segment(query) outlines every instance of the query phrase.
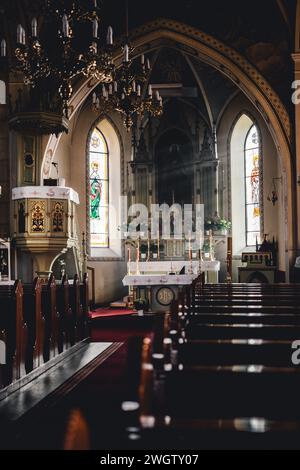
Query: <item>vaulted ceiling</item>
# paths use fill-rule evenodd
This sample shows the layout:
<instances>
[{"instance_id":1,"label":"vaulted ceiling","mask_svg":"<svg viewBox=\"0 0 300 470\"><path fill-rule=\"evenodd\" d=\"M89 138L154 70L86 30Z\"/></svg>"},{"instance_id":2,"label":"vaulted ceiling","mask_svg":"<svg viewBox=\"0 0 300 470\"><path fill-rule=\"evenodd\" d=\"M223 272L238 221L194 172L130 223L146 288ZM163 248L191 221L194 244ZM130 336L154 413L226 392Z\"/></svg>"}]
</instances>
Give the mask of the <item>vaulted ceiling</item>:
<instances>
[{"instance_id":1,"label":"vaulted ceiling","mask_svg":"<svg viewBox=\"0 0 300 470\"><path fill-rule=\"evenodd\" d=\"M151 0L145 3L138 0L129 0L129 25L130 29L159 17L169 18L189 24L214 36L241 52L267 79L279 94L288 107L290 106L290 89L286 82L291 83L293 79L293 70L290 56L294 45L294 31L296 0L252 0L246 3L239 0L183 0L179 1L171 0ZM9 42L14 46L16 26L20 22L28 26L33 15L37 15L40 10L42 0L0 0L0 37L14 38ZM103 31L110 23L113 27L117 37L125 33L125 0L98 0L103 8ZM286 76L286 80L281 79Z\"/></svg>"}]
</instances>

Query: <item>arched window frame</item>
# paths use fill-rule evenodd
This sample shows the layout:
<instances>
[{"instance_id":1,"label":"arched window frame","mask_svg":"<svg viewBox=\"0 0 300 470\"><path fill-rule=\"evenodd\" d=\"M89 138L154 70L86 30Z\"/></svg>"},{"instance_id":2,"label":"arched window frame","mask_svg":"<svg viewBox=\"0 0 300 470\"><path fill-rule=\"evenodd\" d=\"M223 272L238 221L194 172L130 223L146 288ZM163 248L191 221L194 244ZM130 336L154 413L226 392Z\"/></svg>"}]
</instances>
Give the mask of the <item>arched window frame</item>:
<instances>
[{"instance_id":1,"label":"arched window frame","mask_svg":"<svg viewBox=\"0 0 300 470\"><path fill-rule=\"evenodd\" d=\"M260 130L256 122L251 118L253 124L249 129L246 136L244 143L244 179L245 201L245 238L247 247L251 247L256 246L254 242L250 243L249 236L250 233L256 233L262 237L263 233L263 180L262 149L261 138L260 134ZM256 204L252 202L250 203L248 202L247 191L247 180L253 176L247 174L247 166L248 152L251 152L256 151L258 154L258 205L260 214L259 217L260 218L259 229L257 232L253 230L249 230L249 222L248 207L251 206L254 208ZM248 147L248 141L251 134L254 128L255 128L257 135L257 147ZM260 242L259 238L257 242Z\"/></svg>"},{"instance_id":2,"label":"arched window frame","mask_svg":"<svg viewBox=\"0 0 300 470\"><path fill-rule=\"evenodd\" d=\"M246 201L245 190L245 145L247 137L251 128L255 125L258 132L258 138L260 149L260 169L259 173L260 181L261 236L261 241L264 233L264 198L263 193L264 189L263 178L263 143L261 131L259 124L253 115L247 110L242 110L236 117L233 122L228 137L228 182L229 194L228 215L232 223L233 255L239 257L243 251L254 249L253 245L247 247L246 232L246 210L245 205Z\"/></svg>"},{"instance_id":3,"label":"arched window frame","mask_svg":"<svg viewBox=\"0 0 300 470\"><path fill-rule=\"evenodd\" d=\"M6 84L4 80L0 79L0 105L5 105L7 104L6 89Z\"/></svg>"},{"instance_id":4,"label":"arched window frame","mask_svg":"<svg viewBox=\"0 0 300 470\"><path fill-rule=\"evenodd\" d=\"M92 238L94 233L92 232L91 201L90 196L88 199L89 228L89 251L93 248L110 248L109 229L109 182L110 184L109 175L109 162L110 158L109 151L109 147L105 136L96 124L91 130L88 140L88 162L89 174L88 178L89 196L91 195L91 157L93 153L96 155L105 155L106 163L106 178L100 177L99 179L100 183L106 182L106 190L105 201L103 205L100 204L100 208L104 208L107 212L105 217L105 221L106 231L102 232L99 232L99 234L104 235L106 240L102 243L98 245L92 242ZM95 131L99 134L104 144L105 150L104 152L99 151L91 152L91 142Z\"/></svg>"}]
</instances>

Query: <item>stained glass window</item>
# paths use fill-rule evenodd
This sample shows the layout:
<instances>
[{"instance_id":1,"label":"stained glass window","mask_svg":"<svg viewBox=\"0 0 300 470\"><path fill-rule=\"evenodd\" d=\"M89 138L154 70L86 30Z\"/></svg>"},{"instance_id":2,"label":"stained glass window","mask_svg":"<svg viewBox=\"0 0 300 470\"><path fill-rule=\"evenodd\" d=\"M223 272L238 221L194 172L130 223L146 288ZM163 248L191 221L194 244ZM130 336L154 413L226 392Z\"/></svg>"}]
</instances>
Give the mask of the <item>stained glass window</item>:
<instances>
[{"instance_id":1,"label":"stained glass window","mask_svg":"<svg viewBox=\"0 0 300 470\"><path fill-rule=\"evenodd\" d=\"M260 169L261 159L259 137L257 126L253 125L247 135L245 143L245 182L246 216L246 246L256 246L256 238L260 243L261 229L261 213L260 194L261 190L260 179Z\"/></svg>"},{"instance_id":2,"label":"stained glass window","mask_svg":"<svg viewBox=\"0 0 300 470\"><path fill-rule=\"evenodd\" d=\"M109 217L108 213L109 193L108 156L109 158L108 147L105 138L99 129L95 128L92 133L89 144L89 194L90 216L90 244L91 248L105 248L109 247Z\"/></svg>"}]
</instances>

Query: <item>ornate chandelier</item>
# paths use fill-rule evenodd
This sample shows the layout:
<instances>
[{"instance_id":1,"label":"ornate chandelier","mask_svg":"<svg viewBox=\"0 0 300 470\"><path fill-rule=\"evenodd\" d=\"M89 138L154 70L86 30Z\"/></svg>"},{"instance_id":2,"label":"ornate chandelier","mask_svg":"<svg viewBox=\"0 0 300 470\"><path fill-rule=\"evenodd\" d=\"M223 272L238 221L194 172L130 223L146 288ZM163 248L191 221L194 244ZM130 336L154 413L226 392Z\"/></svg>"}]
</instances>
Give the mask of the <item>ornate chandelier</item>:
<instances>
[{"instance_id":1,"label":"ornate chandelier","mask_svg":"<svg viewBox=\"0 0 300 470\"><path fill-rule=\"evenodd\" d=\"M107 85L103 83L99 93L93 93L93 108L95 112L103 111L105 112L114 110L120 113L123 117L123 121L127 131L130 131L136 115L142 116L147 112L152 116L157 117L161 116L163 109L162 98L157 90L154 92L151 85L146 86L149 81L151 70L150 61L142 55L140 61L132 61L129 56L133 49L127 44L123 47L124 57L122 65L115 71L113 83Z\"/></svg>"},{"instance_id":2,"label":"ornate chandelier","mask_svg":"<svg viewBox=\"0 0 300 470\"><path fill-rule=\"evenodd\" d=\"M113 83L107 85L103 82L99 93L94 92L92 106L94 111L98 113L101 111L105 112L114 110L122 114L124 125L129 132L137 116L142 116L146 113L155 117L160 117L163 111L162 99L158 91L153 92L152 87L149 83L151 72L150 59L145 60L145 56L143 54L140 61L130 59L134 49L130 46L128 27L128 0L125 0L126 8L126 39L123 48L123 60L121 66L115 69L113 76Z\"/></svg>"},{"instance_id":3,"label":"ornate chandelier","mask_svg":"<svg viewBox=\"0 0 300 470\"><path fill-rule=\"evenodd\" d=\"M45 25L43 25L43 36L39 37L37 19L33 18L31 25L31 33L27 38L24 27L18 24L17 33L17 46L15 52L16 60L16 69L24 74L24 84L35 87L42 83L48 78L54 84L62 101L63 113L67 119L69 115L68 104L73 92L72 80L80 74L104 82L109 82L113 79L114 67L112 54L113 44L113 32L111 27L108 28L106 46L101 48L98 34L99 28L99 8L96 0L83 1L59 0L44 0L44 13ZM3 42L1 50L1 55L6 55L6 48Z\"/></svg>"}]
</instances>

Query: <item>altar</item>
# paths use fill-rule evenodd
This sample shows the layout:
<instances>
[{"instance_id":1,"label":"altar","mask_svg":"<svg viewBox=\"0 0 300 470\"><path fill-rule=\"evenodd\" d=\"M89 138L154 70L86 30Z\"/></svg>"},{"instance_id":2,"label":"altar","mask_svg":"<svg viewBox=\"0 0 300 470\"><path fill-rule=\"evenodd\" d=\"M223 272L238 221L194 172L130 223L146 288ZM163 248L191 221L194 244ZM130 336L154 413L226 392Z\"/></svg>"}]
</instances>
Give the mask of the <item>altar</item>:
<instances>
[{"instance_id":1,"label":"altar","mask_svg":"<svg viewBox=\"0 0 300 470\"><path fill-rule=\"evenodd\" d=\"M220 262L215 260L209 261L188 261L160 261L138 262L127 262L128 273L123 280L123 285L129 287L130 294L135 302L138 299L145 299L149 305L150 310L158 312L165 311L170 307L173 300L178 299L178 293L186 286L192 284L193 280L197 278L200 272L214 274L217 279L220 268Z\"/></svg>"}]
</instances>

